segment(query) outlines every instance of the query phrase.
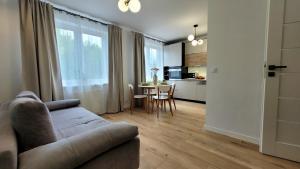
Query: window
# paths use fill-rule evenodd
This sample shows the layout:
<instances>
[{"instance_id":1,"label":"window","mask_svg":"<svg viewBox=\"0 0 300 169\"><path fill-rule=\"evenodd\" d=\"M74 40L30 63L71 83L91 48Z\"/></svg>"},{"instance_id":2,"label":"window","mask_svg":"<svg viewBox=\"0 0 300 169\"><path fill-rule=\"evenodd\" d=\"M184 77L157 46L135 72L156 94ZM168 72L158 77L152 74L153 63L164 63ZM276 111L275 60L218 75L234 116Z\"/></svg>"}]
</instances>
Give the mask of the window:
<instances>
[{"instance_id":1,"label":"window","mask_svg":"<svg viewBox=\"0 0 300 169\"><path fill-rule=\"evenodd\" d=\"M163 80L163 43L146 38L145 39L145 61L146 81L152 81L153 71L150 69L157 68L160 70L157 72L158 80Z\"/></svg>"},{"instance_id":2,"label":"window","mask_svg":"<svg viewBox=\"0 0 300 169\"><path fill-rule=\"evenodd\" d=\"M108 83L108 52L107 27L99 23L92 22L82 18L66 14L66 13L56 11L55 15L56 31L58 49L63 85L65 87L70 87L86 85L87 86L102 85Z\"/></svg>"}]
</instances>

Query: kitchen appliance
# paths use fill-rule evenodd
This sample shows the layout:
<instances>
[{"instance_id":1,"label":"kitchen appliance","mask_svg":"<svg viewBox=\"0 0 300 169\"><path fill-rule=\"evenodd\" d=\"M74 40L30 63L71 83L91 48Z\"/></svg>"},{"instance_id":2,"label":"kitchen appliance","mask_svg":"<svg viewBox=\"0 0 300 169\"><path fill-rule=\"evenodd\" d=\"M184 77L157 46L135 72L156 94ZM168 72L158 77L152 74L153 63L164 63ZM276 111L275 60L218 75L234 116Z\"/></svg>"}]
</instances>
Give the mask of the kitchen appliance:
<instances>
[{"instance_id":1,"label":"kitchen appliance","mask_svg":"<svg viewBox=\"0 0 300 169\"><path fill-rule=\"evenodd\" d=\"M172 80L183 79L188 77L188 68L186 67L177 66L175 67L164 67L164 80Z\"/></svg>"},{"instance_id":2,"label":"kitchen appliance","mask_svg":"<svg viewBox=\"0 0 300 169\"><path fill-rule=\"evenodd\" d=\"M187 78L195 79L196 77L195 73L188 73L188 77Z\"/></svg>"}]
</instances>

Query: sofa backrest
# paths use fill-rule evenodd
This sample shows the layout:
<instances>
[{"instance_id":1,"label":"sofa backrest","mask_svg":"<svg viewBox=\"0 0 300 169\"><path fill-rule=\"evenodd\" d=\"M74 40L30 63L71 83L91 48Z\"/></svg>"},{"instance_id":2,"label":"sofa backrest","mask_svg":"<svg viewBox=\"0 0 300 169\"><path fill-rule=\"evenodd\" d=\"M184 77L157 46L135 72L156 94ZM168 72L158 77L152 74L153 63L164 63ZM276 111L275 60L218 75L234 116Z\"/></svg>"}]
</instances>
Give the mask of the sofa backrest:
<instances>
[{"instance_id":1,"label":"sofa backrest","mask_svg":"<svg viewBox=\"0 0 300 169\"><path fill-rule=\"evenodd\" d=\"M0 103L0 169L17 169L18 149L17 137L13 127L11 117L10 106L11 102L7 102L3 103ZM17 98L21 98L25 97L34 99L38 101L42 102L33 92L27 91L23 91L16 96Z\"/></svg>"},{"instance_id":2,"label":"sofa backrest","mask_svg":"<svg viewBox=\"0 0 300 169\"><path fill-rule=\"evenodd\" d=\"M23 91L19 93L16 97L17 98L30 98L40 102L42 102L38 96L34 93L31 91Z\"/></svg>"},{"instance_id":3,"label":"sofa backrest","mask_svg":"<svg viewBox=\"0 0 300 169\"><path fill-rule=\"evenodd\" d=\"M1 169L17 169L17 156L18 152L17 139L11 123L10 113L9 108L10 103L0 103L0 163Z\"/></svg>"},{"instance_id":4,"label":"sofa backrest","mask_svg":"<svg viewBox=\"0 0 300 169\"><path fill-rule=\"evenodd\" d=\"M43 103L31 98L27 98L17 98L11 102L10 106L10 110L12 123L13 128L17 136L18 144L18 153L22 153L22 152L30 150L36 147L55 142L57 140L54 127L53 126L52 119L47 106Z\"/></svg>"}]
</instances>

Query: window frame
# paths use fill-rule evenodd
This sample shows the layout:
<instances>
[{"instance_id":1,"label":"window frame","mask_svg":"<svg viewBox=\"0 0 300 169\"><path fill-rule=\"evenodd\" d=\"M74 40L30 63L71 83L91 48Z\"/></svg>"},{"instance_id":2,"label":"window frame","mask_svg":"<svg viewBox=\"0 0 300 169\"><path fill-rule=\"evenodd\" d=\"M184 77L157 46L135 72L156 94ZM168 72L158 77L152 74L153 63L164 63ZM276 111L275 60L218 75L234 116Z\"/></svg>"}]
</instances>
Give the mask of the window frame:
<instances>
[{"instance_id":1,"label":"window frame","mask_svg":"<svg viewBox=\"0 0 300 169\"><path fill-rule=\"evenodd\" d=\"M158 80L164 80L163 73L164 61L163 56L164 58L164 52L163 45L160 46L159 44L147 43L146 42L144 48L145 54L145 69L148 69L146 68L147 66L147 60L146 56L148 51L149 55L150 55L151 49L155 49L157 52L157 59L160 59L161 63L161 67L155 66L159 68L162 73L161 73L158 74ZM147 70L145 70L146 76L146 81L152 81L152 78L148 79L147 78ZM159 75L159 74L162 75L160 77ZM160 57L162 58L159 58ZM152 75L152 72L151 73Z\"/></svg>"},{"instance_id":2,"label":"window frame","mask_svg":"<svg viewBox=\"0 0 300 169\"><path fill-rule=\"evenodd\" d=\"M80 53L80 58L81 62L85 62L84 61L85 56L81 53L83 53L83 34L89 35L101 38L101 46L102 50L105 50L105 48L108 48L108 32L103 31L99 29L99 30L94 29L85 27L84 26L82 27L78 24L74 24L70 22L66 22L60 19L57 19L56 22L55 30L60 29L61 29L74 32L74 45L77 50L74 51ZM64 87L77 87L81 86L83 80L84 81L85 81L84 85L91 86L103 86L109 84L108 69L107 72L106 78L88 79L81 79L63 80L62 78L63 86ZM108 66L108 51L104 52L107 56L104 61L106 61ZM81 73L84 75L86 71L84 67L82 71L81 69ZM101 82L99 83L95 82L97 81Z\"/></svg>"}]
</instances>

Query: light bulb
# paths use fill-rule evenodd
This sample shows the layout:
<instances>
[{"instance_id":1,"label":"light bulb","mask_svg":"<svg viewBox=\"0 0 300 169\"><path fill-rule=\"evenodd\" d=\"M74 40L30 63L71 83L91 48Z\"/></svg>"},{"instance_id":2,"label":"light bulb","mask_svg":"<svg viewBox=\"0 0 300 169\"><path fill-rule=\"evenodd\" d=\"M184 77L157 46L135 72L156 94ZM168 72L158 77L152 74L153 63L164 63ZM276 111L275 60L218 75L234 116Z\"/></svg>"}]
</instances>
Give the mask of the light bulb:
<instances>
[{"instance_id":1,"label":"light bulb","mask_svg":"<svg viewBox=\"0 0 300 169\"><path fill-rule=\"evenodd\" d=\"M194 39L194 35L192 34L188 36L188 40L190 41L193 41Z\"/></svg>"},{"instance_id":2,"label":"light bulb","mask_svg":"<svg viewBox=\"0 0 300 169\"><path fill-rule=\"evenodd\" d=\"M201 39L198 40L198 45L201 45L205 42Z\"/></svg>"},{"instance_id":3,"label":"light bulb","mask_svg":"<svg viewBox=\"0 0 300 169\"><path fill-rule=\"evenodd\" d=\"M130 0L129 4L129 8L131 11L131 12L135 13L139 12L141 8L141 4L139 0Z\"/></svg>"},{"instance_id":4,"label":"light bulb","mask_svg":"<svg viewBox=\"0 0 300 169\"><path fill-rule=\"evenodd\" d=\"M192 42L192 46L197 46L198 42L197 40L193 40Z\"/></svg>"},{"instance_id":5,"label":"light bulb","mask_svg":"<svg viewBox=\"0 0 300 169\"><path fill-rule=\"evenodd\" d=\"M128 5L126 5L125 1L127 0L119 0L118 5L118 6L120 10L120 11L125 12L127 12L129 8Z\"/></svg>"}]
</instances>

